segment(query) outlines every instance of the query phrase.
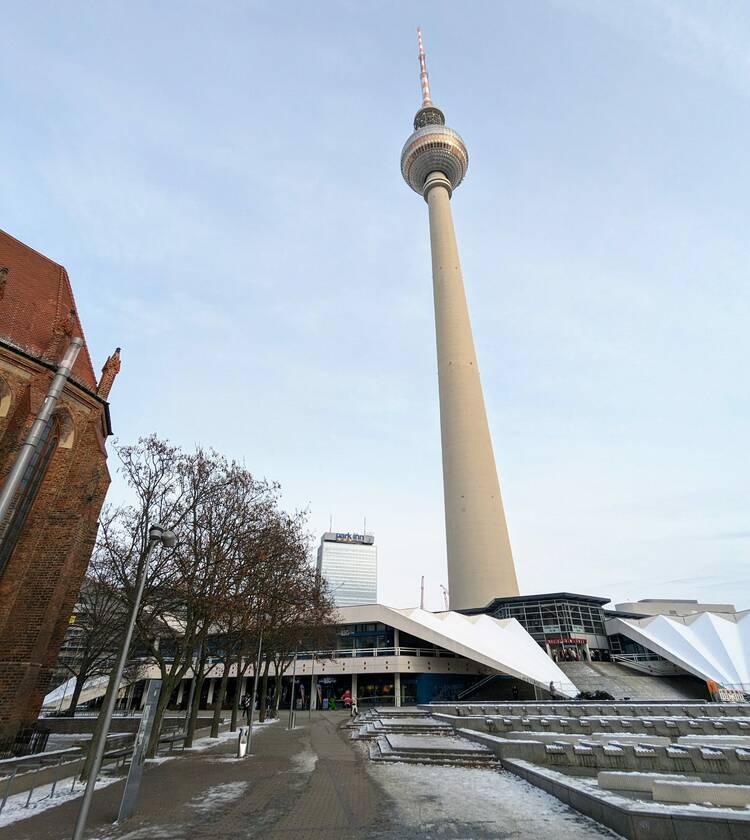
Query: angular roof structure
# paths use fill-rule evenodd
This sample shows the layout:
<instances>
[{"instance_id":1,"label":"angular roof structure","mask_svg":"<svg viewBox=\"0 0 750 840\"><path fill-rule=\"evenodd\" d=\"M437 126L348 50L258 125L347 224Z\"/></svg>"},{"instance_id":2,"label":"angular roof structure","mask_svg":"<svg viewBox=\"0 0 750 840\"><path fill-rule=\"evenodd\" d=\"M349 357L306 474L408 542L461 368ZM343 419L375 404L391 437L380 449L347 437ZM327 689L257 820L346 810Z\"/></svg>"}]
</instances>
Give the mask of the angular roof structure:
<instances>
[{"instance_id":1,"label":"angular roof structure","mask_svg":"<svg viewBox=\"0 0 750 840\"><path fill-rule=\"evenodd\" d=\"M608 634L620 633L648 648L684 670L704 680L712 680L725 687L750 686L750 610L731 614L704 612L681 617L660 615L640 619L624 618L612 618L607 621Z\"/></svg>"},{"instance_id":2,"label":"angular roof structure","mask_svg":"<svg viewBox=\"0 0 750 840\"><path fill-rule=\"evenodd\" d=\"M577 696L578 689L516 619L497 619L484 615L466 615L453 611L433 613L419 608L397 609L378 604L340 608L338 622L343 623L381 622L485 666L501 674L506 674L548 690L551 681L557 693L570 697Z\"/></svg>"},{"instance_id":3,"label":"angular roof structure","mask_svg":"<svg viewBox=\"0 0 750 840\"><path fill-rule=\"evenodd\" d=\"M33 357L52 364L57 364L66 350L70 336L77 335L84 339L84 345L74 366L72 378L91 391L96 392L97 381L77 311L66 269L0 229L0 339Z\"/></svg>"}]
</instances>

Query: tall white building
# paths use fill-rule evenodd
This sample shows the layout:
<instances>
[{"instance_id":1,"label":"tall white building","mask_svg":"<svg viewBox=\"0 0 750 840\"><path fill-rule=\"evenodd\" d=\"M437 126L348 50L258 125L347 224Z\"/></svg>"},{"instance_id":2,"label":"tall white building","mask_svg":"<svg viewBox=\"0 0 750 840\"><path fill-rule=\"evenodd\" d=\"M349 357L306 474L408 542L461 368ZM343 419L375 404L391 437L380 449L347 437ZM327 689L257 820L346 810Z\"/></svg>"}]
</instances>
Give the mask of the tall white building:
<instances>
[{"instance_id":1,"label":"tall white building","mask_svg":"<svg viewBox=\"0 0 750 840\"><path fill-rule=\"evenodd\" d=\"M322 535L317 554L317 571L326 580L336 605L340 607L377 603L377 549L374 543L374 536L369 534L343 533L327 532Z\"/></svg>"}]
</instances>

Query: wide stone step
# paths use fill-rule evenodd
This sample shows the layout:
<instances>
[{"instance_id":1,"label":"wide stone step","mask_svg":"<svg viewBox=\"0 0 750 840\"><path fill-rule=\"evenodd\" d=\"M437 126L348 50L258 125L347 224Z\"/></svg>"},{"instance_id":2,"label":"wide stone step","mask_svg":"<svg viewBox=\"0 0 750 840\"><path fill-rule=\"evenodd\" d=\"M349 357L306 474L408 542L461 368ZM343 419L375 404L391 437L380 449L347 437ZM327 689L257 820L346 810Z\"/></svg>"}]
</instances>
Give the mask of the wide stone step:
<instances>
[{"instance_id":1,"label":"wide stone step","mask_svg":"<svg viewBox=\"0 0 750 840\"><path fill-rule=\"evenodd\" d=\"M450 749L439 750L394 748L384 736L373 742L370 747L370 758L374 760L426 764L443 764L459 766L474 766L478 764L490 764L496 761L494 754L488 751L469 751Z\"/></svg>"},{"instance_id":2,"label":"wide stone step","mask_svg":"<svg viewBox=\"0 0 750 840\"><path fill-rule=\"evenodd\" d=\"M386 748L393 752L408 755L416 755L435 758L485 760L494 758L493 753L484 745L475 743L463 738L444 736L418 736L389 734L377 740L382 750Z\"/></svg>"}]
</instances>

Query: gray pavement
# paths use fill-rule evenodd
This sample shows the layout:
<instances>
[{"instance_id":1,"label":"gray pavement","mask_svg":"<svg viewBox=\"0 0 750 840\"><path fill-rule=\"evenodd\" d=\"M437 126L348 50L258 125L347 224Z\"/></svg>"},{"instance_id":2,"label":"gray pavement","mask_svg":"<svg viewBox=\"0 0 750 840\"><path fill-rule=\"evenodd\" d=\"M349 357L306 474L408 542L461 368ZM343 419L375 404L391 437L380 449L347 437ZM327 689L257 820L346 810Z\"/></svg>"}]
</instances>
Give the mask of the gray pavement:
<instances>
[{"instance_id":1,"label":"gray pavement","mask_svg":"<svg viewBox=\"0 0 750 840\"><path fill-rule=\"evenodd\" d=\"M233 758L235 742L226 739L207 751L188 752L148 769L144 776L138 813L125 826L112 826L124 785L120 781L97 792L91 809L89 840L187 840L191 838L263 838L267 840L394 840L398 838L533 838L545 836L563 840L582 840L615 836L513 775L495 769L432 767L398 764L377 766L367 759L364 745L351 742L343 728L347 713L315 712L311 722L302 714L293 733L286 730L285 721L265 727L254 738L255 755L241 762ZM70 837L80 801L75 799L0 830L0 840L62 840Z\"/></svg>"}]
</instances>

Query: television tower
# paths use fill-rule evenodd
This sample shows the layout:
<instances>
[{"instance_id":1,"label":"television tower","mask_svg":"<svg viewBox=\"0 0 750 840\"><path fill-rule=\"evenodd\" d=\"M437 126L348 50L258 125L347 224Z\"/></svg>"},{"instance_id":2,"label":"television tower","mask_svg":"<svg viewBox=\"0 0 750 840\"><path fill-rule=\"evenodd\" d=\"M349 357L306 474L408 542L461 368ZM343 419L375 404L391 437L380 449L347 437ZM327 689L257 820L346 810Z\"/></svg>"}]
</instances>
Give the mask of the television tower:
<instances>
[{"instance_id":1,"label":"television tower","mask_svg":"<svg viewBox=\"0 0 750 840\"><path fill-rule=\"evenodd\" d=\"M463 180L468 167L468 152L460 135L445 125L444 113L432 103L421 30L417 29L418 37L422 104L414 119L414 132L405 143L401 156L401 172L407 184L428 202L438 366L446 534L450 607L456 609L485 606L493 597L518 595L518 587L484 402L450 206L451 195Z\"/></svg>"}]
</instances>

